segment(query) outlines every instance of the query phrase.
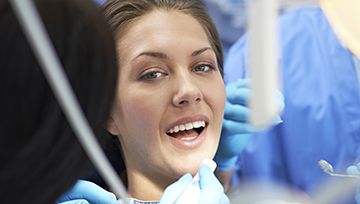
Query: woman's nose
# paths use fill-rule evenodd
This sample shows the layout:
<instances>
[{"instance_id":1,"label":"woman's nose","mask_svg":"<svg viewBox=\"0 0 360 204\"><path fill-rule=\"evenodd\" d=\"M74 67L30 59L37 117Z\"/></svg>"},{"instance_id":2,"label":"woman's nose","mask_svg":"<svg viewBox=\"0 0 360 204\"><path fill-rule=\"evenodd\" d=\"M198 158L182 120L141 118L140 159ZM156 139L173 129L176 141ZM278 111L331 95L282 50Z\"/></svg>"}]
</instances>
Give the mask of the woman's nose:
<instances>
[{"instance_id":1,"label":"woman's nose","mask_svg":"<svg viewBox=\"0 0 360 204\"><path fill-rule=\"evenodd\" d=\"M175 85L174 83L175 89L175 93L173 99L173 104L178 107L182 107L198 103L202 100L203 100L203 96L202 93L199 88L196 84L194 80L191 76L183 76L179 79L177 79Z\"/></svg>"}]
</instances>

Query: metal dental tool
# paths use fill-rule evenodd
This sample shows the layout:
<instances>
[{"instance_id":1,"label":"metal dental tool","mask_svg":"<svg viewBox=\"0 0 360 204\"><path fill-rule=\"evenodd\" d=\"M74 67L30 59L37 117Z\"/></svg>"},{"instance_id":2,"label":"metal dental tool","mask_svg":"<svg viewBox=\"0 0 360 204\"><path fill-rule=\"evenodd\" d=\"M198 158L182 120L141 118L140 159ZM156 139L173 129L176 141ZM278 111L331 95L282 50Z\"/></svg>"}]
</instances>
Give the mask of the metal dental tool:
<instances>
[{"instance_id":1,"label":"metal dental tool","mask_svg":"<svg viewBox=\"0 0 360 204\"><path fill-rule=\"evenodd\" d=\"M360 175L350 175L340 174L336 174L332 173L334 172L332 165L330 165L327 161L323 160L319 160L318 163L319 167L326 173L332 176L341 177L353 178L358 179L360 180Z\"/></svg>"}]
</instances>

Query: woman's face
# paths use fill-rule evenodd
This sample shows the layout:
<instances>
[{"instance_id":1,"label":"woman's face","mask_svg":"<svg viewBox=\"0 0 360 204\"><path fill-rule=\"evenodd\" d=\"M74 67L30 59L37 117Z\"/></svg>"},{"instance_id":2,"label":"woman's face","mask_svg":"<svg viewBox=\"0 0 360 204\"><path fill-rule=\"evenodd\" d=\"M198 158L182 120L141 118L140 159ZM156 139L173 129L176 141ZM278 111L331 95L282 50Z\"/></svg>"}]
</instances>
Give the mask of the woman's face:
<instances>
[{"instance_id":1,"label":"woman's face","mask_svg":"<svg viewBox=\"0 0 360 204\"><path fill-rule=\"evenodd\" d=\"M131 23L117 40L117 45L119 52L119 63L120 69L117 95L111 114L108 130L113 134L118 135L123 149L128 170L150 178L178 178L188 172L195 174L204 158L213 158L218 146L225 104L225 87L217 65L216 57L203 28L198 21L189 15L176 11L155 10Z\"/></svg>"}]
</instances>

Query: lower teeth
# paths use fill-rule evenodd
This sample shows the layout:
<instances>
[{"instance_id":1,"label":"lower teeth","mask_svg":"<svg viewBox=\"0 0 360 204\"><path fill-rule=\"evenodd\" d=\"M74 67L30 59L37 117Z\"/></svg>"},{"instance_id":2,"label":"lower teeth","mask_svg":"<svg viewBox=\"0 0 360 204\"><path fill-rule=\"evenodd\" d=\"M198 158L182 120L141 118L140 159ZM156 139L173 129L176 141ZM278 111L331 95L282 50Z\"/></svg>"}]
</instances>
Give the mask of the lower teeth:
<instances>
[{"instance_id":1,"label":"lower teeth","mask_svg":"<svg viewBox=\"0 0 360 204\"><path fill-rule=\"evenodd\" d=\"M197 136L197 135L193 137L184 137L180 139L183 140L189 140L187 141L195 139Z\"/></svg>"}]
</instances>

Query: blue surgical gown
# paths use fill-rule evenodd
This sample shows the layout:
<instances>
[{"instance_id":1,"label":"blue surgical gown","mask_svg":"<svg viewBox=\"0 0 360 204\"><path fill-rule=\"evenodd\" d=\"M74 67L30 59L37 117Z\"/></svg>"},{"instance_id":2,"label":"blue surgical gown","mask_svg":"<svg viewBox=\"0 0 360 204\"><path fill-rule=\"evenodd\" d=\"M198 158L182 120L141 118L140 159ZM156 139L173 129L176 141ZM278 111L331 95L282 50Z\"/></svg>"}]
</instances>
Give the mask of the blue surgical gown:
<instances>
[{"instance_id":1,"label":"blue surgical gown","mask_svg":"<svg viewBox=\"0 0 360 204\"><path fill-rule=\"evenodd\" d=\"M334 168L335 173L346 173L346 168L350 165L356 165L360 160L360 89L355 70L352 53L342 45L320 8L303 8L282 15L279 20L281 39L281 55L279 62L281 69L283 91L285 98L285 108L282 114L283 123L277 126L255 135L249 142L239 158L232 176L233 188L253 179L264 179L288 184L295 189L299 189L314 197L314 190L321 184L329 179L344 179L332 177L322 171L317 164L318 160L323 159L328 161ZM224 67L226 84L236 81L240 78L249 77L249 37L247 33L235 43L229 50ZM345 201L339 201L334 203L355 203L353 194Z\"/></svg>"}]
</instances>

